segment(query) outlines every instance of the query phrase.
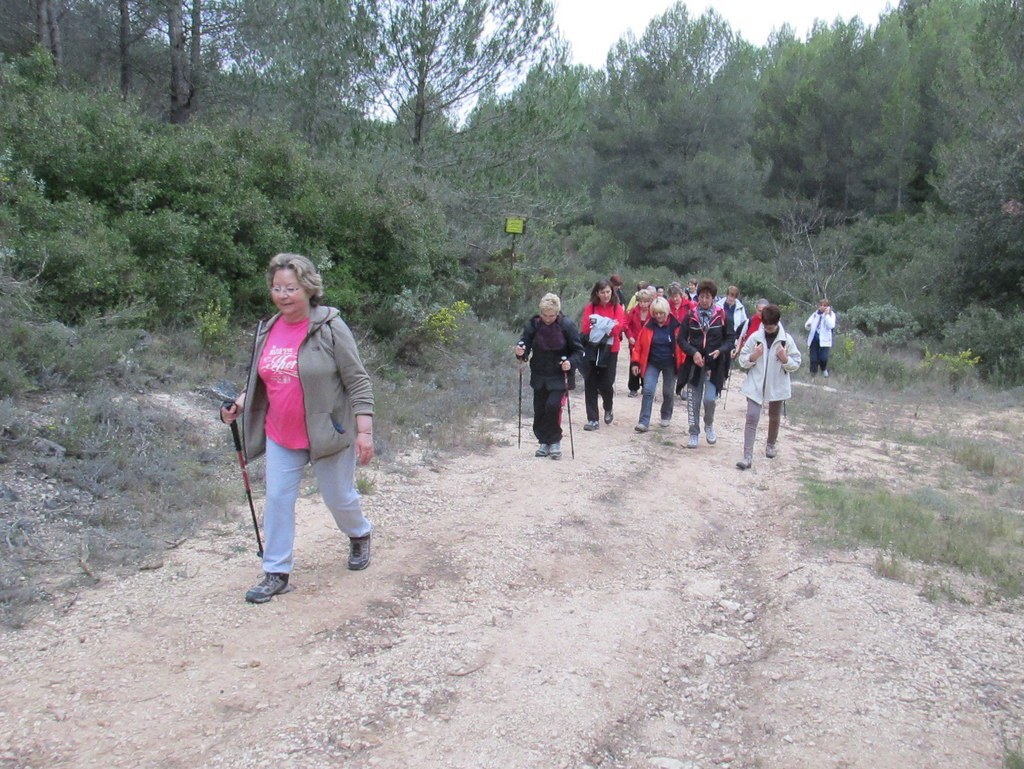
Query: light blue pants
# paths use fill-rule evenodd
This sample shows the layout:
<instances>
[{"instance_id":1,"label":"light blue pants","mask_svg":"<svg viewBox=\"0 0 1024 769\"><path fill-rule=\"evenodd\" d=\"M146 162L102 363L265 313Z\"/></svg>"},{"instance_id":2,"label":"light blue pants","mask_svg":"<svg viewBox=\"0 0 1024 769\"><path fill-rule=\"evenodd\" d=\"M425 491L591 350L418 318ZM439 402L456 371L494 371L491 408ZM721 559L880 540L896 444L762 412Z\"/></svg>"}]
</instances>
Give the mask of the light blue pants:
<instances>
[{"instance_id":1,"label":"light blue pants","mask_svg":"<svg viewBox=\"0 0 1024 769\"><path fill-rule=\"evenodd\" d=\"M264 509L264 533L265 537L263 567L266 573L291 573L293 565L293 549L295 534L295 509L304 469L310 462L309 450L288 450L268 438L266 453L266 497ZM354 489L355 455L354 446L341 452L313 461L312 466L319 490L339 529L350 538L368 535L373 527L362 513L359 493Z\"/></svg>"},{"instance_id":2,"label":"light blue pants","mask_svg":"<svg viewBox=\"0 0 1024 769\"><path fill-rule=\"evenodd\" d=\"M700 419L701 405L703 405L704 415L704 425L705 429L713 425L718 393L706 370L701 370L697 384L688 384L688 426L690 435L700 435Z\"/></svg>"},{"instance_id":3,"label":"light blue pants","mask_svg":"<svg viewBox=\"0 0 1024 769\"><path fill-rule=\"evenodd\" d=\"M649 426L653 408L653 405L659 374L662 378L662 400L660 414L662 420L670 420L673 416L675 380L675 361L670 361L660 366L649 362L643 374L643 395L639 421L641 425Z\"/></svg>"}]
</instances>

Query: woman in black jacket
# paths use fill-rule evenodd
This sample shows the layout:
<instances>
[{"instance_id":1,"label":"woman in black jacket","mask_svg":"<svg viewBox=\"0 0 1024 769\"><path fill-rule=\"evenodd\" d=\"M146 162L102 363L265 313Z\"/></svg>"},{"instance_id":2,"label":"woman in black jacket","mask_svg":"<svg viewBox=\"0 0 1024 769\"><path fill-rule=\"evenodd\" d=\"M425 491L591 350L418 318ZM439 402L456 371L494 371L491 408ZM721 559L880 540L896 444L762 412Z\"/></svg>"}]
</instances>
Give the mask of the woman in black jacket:
<instances>
[{"instance_id":1,"label":"woman in black jacket","mask_svg":"<svg viewBox=\"0 0 1024 769\"><path fill-rule=\"evenodd\" d=\"M580 336L575 324L561 313L561 305L558 295L549 293L542 298L539 305L540 312L526 323L522 336L515 349L516 358L522 363L529 359L531 372L530 385L534 392L534 418L533 431L540 444L535 456L560 459L562 432L560 416L563 399L569 396L567 391L575 388L574 374L583 358L584 350Z\"/></svg>"},{"instance_id":2,"label":"woman in black jacket","mask_svg":"<svg viewBox=\"0 0 1024 769\"><path fill-rule=\"evenodd\" d=\"M689 448L697 448L699 444L700 428L700 411L703 404L705 434L708 444L715 444L718 439L713 426L716 401L723 387L728 369L729 354L734 344L734 333L731 321L725 311L714 303L718 287L712 280L704 280L697 285L697 304L692 307L684 322L677 342L688 357L680 373L680 380L687 384L688 394Z\"/></svg>"}]
</instances>

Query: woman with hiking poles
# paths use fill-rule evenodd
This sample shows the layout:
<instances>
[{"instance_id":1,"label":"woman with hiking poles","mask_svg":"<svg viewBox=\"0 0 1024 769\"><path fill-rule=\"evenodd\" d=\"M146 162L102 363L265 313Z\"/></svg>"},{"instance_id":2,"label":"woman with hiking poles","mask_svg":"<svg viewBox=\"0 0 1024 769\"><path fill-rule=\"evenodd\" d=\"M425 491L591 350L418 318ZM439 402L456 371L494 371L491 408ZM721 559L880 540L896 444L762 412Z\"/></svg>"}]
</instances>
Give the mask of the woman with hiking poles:
<instances>
[{"instance_id":1,"label":"woman with hiking poles","mask_svg":"<svg viewBox=\"0 0 1024 769\"><path fill-rule=\"evenodd\" d=\"M265 541L262 579L244 595L247 602L262 603L290 589L295 531L295 508L305 465L311 464L322 496L339 529L349 537L348 569L363 570L370 562L371 523L364 517L354 483L355 464L367 465L374 456L373 427L374 402L369 377L361 361L353 335L336 309L319 305L323 295L322 280L311 260L302 255L283 253L272 257L266 274L270 296L278 312L257 327L246 389L229 407L221 407L221 420L230 424L241 415L246 460L266 454Z\"/></svg>"},{"instance_id":2,"label":"woman with hiking poles","mask_svg":"<svg viewBox=\"0 0 1024 769\"><path fill-rule=\"evenodd\" d=\"M592 431L599 429L598 395L600 395L603 407L605 424L611 424L613 416L614 383L621 337L626 328L625 312L608 280L598 280L591 291L590 303L583 310L581 328L586 347L588 369L584 379L587 422L583 430Z\"/></svg>"},{"instance_id":3,"label":"woman with hiking poles","mask_svg":"<svg viewBox=\"0 0 1024 769\"><path fill-rule=\"evenodd\" d=\"M522 366L529 359L530 371L530 385L534 393L534 413L533 432L540 444L534 456L561 459L561 440L563 435L560 418L563 399L568 397L568 390L575 389L575 371L582 362L584 351L578 330L573 322L562 314L560 299L556 294L548 293L539 302L539 312L526 323L521 337L515 348L515 356Z\"/></svg>"},{"instance_id":4,"label":"woman with hiking poles","mask_svg":"<svg viewBox=\"0 0 1024 769\"><path fill-rule=\"evenodd\" d=\"M732 326L725 311L714 304L717 288L716 282L704 279L697 286L697 303L691 310L679 334L678 343L687 356L679 377L687 386L689 437L687 448L695 449L699 446L701 409L703 405L705 436L708 444L715 444L717 440L714 424L716 401L724 385L729 355L734 343Z\"/></svg>"}]
</instances>

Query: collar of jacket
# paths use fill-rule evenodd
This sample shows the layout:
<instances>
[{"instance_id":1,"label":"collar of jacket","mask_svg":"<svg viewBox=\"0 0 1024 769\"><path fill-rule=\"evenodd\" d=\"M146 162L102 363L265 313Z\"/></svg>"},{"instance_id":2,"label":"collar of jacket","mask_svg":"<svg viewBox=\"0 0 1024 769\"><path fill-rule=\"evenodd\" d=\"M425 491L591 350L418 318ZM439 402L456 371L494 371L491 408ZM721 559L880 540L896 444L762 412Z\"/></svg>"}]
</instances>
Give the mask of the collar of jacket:
<instances>
[{"instance_id":1,"label":"collar of jacket","mask_svg":"<svg viewBox=\"0 0 1024 769\"><path fill-rule=\"evenodd\" d=\"M336 308L323 306L319 306L310 307L309 324L306 339L310 338L324 326L335 318L340 317L340 312ZM265 323L263 327L266 333L281 316L280 312L273 314Z\"/></svg>"}]
</instances>

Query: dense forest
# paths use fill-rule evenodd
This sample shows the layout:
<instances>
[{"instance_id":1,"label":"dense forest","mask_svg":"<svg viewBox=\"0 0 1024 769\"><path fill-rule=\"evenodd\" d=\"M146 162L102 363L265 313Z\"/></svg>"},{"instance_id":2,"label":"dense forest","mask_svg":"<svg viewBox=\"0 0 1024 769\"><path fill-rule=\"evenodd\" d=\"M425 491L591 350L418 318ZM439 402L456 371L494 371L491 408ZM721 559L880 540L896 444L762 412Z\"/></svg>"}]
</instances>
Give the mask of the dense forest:
<instances>
[{"instance_id":1,"label":"dense forest","mask_svg":"<svg viewBox=\"0 0 1024 769\"><path fill-rule=\"evenodd\" d=\"M980 373L997 385L1024 384L1024 3L1020 0L905 0L880 19L822 22L802 40L783 26L764 49L750 45L712 11L694 17L681 2L614 46L600 71L572 65L546 0L164 0L6 0L0 7L0 327L16 338L53 321L70 328L122 317L146 328L194 328L206 339L267 311L263 269L270 254L288 250L310 254L324 271L329 300L382 339L419 334L466 301L477 317L511 325L548 289L577 298L597 276L619 271L629 280L708 276L799 309L827 294L839 310L846 330L880 348L976 354ZM33 387L33 366L10 349L0 373L0 396ZM506 216L525 217L527 233L512 241L502 227Z\"/></svg>"}]
</instances>

